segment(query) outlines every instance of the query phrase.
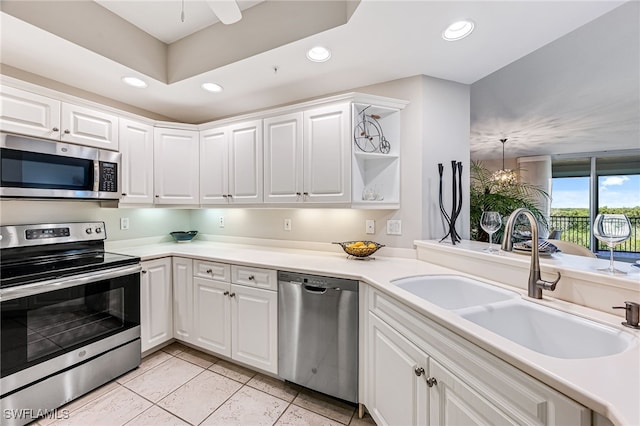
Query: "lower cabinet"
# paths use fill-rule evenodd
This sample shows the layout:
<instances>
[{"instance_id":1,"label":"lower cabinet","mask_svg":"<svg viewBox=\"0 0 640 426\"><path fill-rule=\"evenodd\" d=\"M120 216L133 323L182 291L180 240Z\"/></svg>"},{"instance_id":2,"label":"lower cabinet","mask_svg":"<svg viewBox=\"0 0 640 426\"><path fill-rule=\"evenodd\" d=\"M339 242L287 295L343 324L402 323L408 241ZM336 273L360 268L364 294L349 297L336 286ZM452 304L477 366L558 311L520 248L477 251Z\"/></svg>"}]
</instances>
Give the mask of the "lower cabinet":
<instances>
[{"instance_id":1,"label":"lower cabinet","mask_svg":"<svg viewBox=\"0 0 640 426\"><path fill-rule=\"evenodd\" d=\"M590 410L521 371L391 298L369 287L365 292L366 305L364 351L364 372L361 377L364 394L363 401L377 425L509 425L513 424L542 425L591 425Z\"/></svg>"},{"instance_id":2,"label":"lower cabinet","mask_svg":"<svg viewBox=\"0 0 640 426\"><path fill-rule=\"evenodd\" d=\"M140 289L141 351L144 352L173 338L172 292L171 257L142 262L142 269Z\"/></svg>"},{"instance_id":3,"label":"lower cabinet","mask_svg":"<svg viewBox=\"0 0 640 426\"><path fill-rule=\"evenodd\" d=\"M277 293L275 289L275 271L258 268L249 268L223 264L195 260L194 264L193 291L193 327L191 337L191 343L203 348L246 364L276 374L277 372ZM231 278L242 282L242 284L231 283Z\"/></svg>"},{"instance_id":4,"label":"lower cabinet","mask_svg":"<svg viewBox=\"0 0 640 426\"><path fill-rule=\"evenodd\" d=\"M368 358L369 400L367 405L372 416L378 425L427 425L429 398L426 382L421 376L416 375L416 371L426 370L428 363L428 355L422 351L392 328L373 314L369 313L369 325L368 336L370 340L366 354Z\"/></svg>"},{"instance_id":5,"label":"lower cabinet","mask_svg":"<svg viewBox=\"0 0 640 426\"><path fill-rule=\"evenodd\" d=\"M172 266L173 290L174 303L173 304L173 312L174 328L173 333L175 338L193 344L193 259L178 257L173 257Z\"/></svg>"}]
</instances>

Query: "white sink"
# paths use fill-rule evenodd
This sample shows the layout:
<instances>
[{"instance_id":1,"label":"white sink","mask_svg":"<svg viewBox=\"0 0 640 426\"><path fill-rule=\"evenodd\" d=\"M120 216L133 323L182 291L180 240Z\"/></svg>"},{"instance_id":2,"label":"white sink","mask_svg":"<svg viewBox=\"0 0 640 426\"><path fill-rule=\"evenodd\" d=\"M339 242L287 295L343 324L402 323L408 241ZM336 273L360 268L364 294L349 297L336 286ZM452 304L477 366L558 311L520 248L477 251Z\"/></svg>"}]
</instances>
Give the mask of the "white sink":
<instances>
[{"instance_id":1,"label":"white sink","mask_svg":"<svg viewBox=\"0 0 640 426\"><path fill-rule=\"evenodd\" d=\"M459 313L461 317L514 342L539 353L558 358L573 359L593 358L607 356L623 352L631 347L635 340L633 336L611 327L570 314L523 300L514 300L506 302L469 309Z\"/></svg>"},{"instance_id":2,"label":"white sink","mask_svg":"<svg viewBox=\"0 0 640 426\"><path fill-rule=\"evenodd\" d=\"M452 310L481 305L512 299L519 297L517 293L499 288L477 280L455 275L425 275L399 279L391 283L427 301L443 308Z\"/></svg>"}]
</instances>

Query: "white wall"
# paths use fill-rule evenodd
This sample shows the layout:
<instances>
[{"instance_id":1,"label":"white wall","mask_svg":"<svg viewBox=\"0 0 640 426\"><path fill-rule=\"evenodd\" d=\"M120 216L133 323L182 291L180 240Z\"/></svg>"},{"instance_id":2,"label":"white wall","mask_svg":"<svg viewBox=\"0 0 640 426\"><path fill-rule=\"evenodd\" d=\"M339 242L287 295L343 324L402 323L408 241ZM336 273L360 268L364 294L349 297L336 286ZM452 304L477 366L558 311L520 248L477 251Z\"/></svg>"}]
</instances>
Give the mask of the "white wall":
<instances>
[{"instance_id":1,"label":"white wall","mask_svg":"<svg viewBox=\"0 0 640 426\"><path fill-rule=\"evenodd\" d=\"M188 210L166 209L129 209L101 208L98 202L86 201L33 201L1 200L0 205L0 224L5 225L44 223L53 223L69 221L104 221L107 232L107 240L112 241L159 236L167 236L172 231L190 229L190 216ZM130 230L120 231L120 220L123 216L129 218L130 224Z\"/></svg>"}]
</instances>

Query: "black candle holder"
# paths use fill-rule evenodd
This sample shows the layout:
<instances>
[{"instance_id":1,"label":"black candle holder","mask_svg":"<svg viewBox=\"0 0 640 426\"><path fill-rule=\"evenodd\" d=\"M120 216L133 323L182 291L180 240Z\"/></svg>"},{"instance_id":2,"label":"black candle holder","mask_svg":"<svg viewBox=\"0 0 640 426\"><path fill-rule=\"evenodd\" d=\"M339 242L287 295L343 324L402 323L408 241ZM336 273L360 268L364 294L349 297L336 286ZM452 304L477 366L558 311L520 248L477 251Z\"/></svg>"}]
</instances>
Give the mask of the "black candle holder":
<instances>
[{"instance_id":1,"label":"black candle holder","mask_svg":"<svg viewBox=\"0 0 640 426\"><path fill-rule=\"evenodd\" d=\"M457 242L461 242L461 238L455 227L455 223L461 211L462 205L462 173L463 167L462 162L459 162L455 161L451 161L452 171L452 201L451 214L449 215L444 206L443 201L443 179L444 167L442 163L438 163L439 181L439 206L443 217L448 227L448 232L440 241L440 242L444 241L447 237L451 237L451 241L454 246Z\"/></svg>"}]
</instances>

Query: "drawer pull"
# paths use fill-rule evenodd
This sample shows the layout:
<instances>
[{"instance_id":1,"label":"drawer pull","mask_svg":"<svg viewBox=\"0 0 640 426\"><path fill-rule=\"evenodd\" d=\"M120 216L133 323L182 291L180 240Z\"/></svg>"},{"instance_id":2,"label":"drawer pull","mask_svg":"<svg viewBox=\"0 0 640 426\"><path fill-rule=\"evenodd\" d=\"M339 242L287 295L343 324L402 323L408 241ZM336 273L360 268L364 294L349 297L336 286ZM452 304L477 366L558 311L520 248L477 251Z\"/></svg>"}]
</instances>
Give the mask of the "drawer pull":
<instances>
[{"instance_id":1,"label":"drawer pull","mask_svg":"<svg viewBox=\"0 0 640 426\"><path fill-rule=\"evenodd\" d=\"M255 280L255 276L254 275L250 275L248 278L248 280Z\"/></svg>"},{"instance_id":2,"label":"drawer pull","mask_svg":"<svg viewBox=\"0 0 640 426\"><path fill-rule=\"evenodd\" d=\"M229 296L233 298L234 297L237 295L235 293L231 293Z\"/></svg>"},{"instance_id":3,"label":"drawer pull","mask_svg":"<svg viewBox=\"0 0 640 426\"><path fill-rule=\"evenodd\" d=\"M226 291L222 294L225 296L229 295L229 291Z\"/></svg>"},{"instance_id":4,"label":"drawer pull","mask_svg":"<svg viewBox=\"0 0 640 426\"><path fill-rule=\"evenodd\" d=\"M213 272L212 269L208 269L207 268L206 273L211 274Z\"/></svg>"}]
</instances>

